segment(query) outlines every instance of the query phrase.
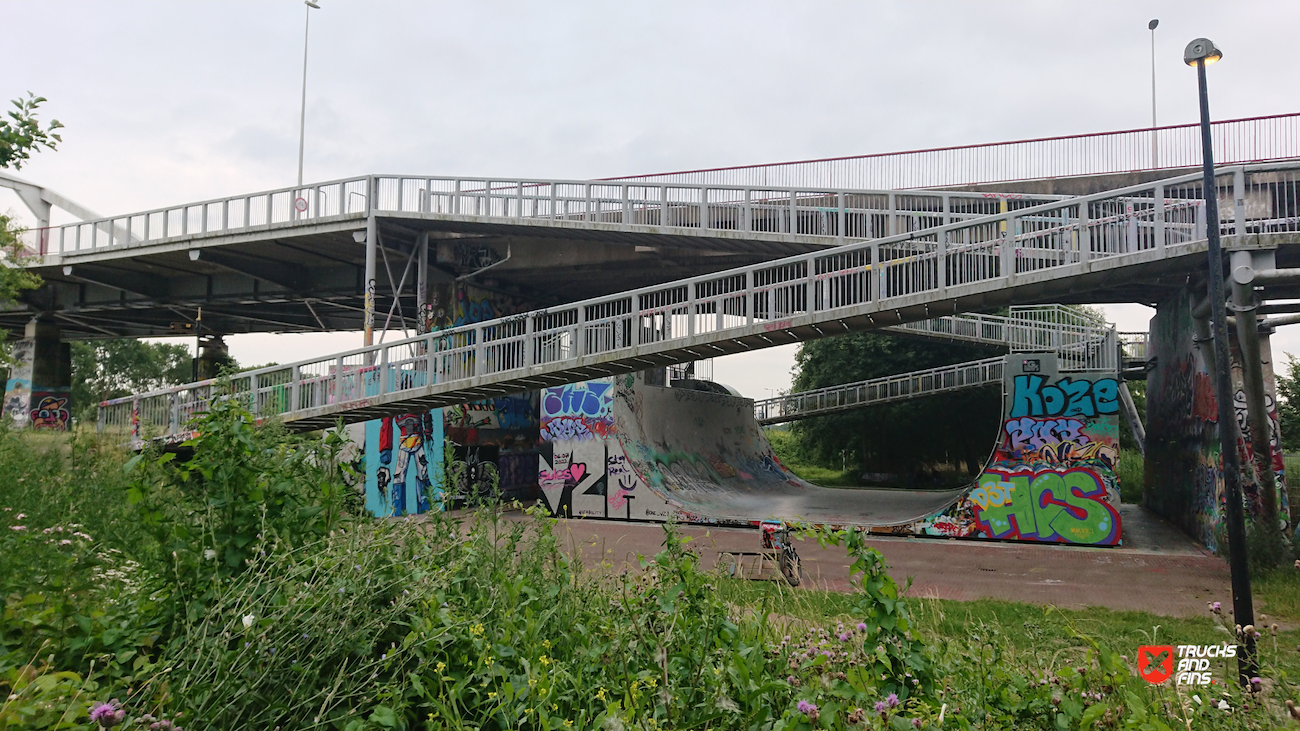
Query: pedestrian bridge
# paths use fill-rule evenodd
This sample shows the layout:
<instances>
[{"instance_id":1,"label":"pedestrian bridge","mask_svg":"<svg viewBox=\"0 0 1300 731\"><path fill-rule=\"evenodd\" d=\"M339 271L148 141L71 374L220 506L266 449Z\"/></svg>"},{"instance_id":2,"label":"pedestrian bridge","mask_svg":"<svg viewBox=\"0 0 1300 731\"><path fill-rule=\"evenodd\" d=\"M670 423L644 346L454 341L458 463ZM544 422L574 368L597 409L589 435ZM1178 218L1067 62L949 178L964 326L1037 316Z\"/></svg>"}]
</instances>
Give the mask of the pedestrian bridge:
<instances>
[{"instance_id":1,"label":"pedestrian bridge","mask_svg":"<svg viewBox=\"0 0 1300 731\"><path fill-rule=\"evenodd\" d=\"M1206 222L1200 175L1188 175L1087 196L1039 203L869 240L851 241L866 231L839 227L846 244L776 260L623 292L317 358L240 373L221 383L203 382L103 403L99 427L135 439L184 435L189 417L218 395L244 397L258 418L281 418L292 428L309 429L368 419L849 332L874 329L1016 304L1107 298L1149 303L1155 286L1183 286L1189 273L1204 269ZM1277 248L1279 262L1300 258L1299 162L1221 167L1216 177L1225 249ZM697 206L702 222L754 227L758 219L752 199L736 202L729 219L716 217L711 206ZM629 222L625 205L611 221L558 219L546 225L585 226L652 226ZM512 206L484 191L481 206ZM825 220L844 221L847 209L838 208ZM660 216L676 215L670 206L660 205ZM411 193L424 207L431 198Z\"/></svg>"}]
</instances>

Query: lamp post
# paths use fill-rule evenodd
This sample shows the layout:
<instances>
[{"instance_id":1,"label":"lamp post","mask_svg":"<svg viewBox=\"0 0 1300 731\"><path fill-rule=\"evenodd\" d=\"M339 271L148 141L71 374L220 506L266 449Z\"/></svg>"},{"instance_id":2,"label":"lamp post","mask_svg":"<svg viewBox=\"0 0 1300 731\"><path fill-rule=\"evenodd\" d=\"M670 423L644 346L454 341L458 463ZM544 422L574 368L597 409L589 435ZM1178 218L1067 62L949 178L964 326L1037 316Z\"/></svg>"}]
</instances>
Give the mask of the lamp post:
<instances>
[{"instance_id":1,"label":"lamp post","mask_svg":"<svg viewBox=\"0 0 1300 731\"><path fill-rule=\"evenodd\" d=\"M1154 32L1159 23L1159 19L1151 19L1148 24L1148 28L1151 34L1151 71L1152 93L1152 169L1159 168L1158 159L1158 150L1156 102L1156 76L1155 53L1155 41Z\"/></svg>"},{"instance_id":2,"label":"lamp post","mask_svg":"<svg viewBox=\"0 0 1300 731\"><path fill-rule=\"evenodd\" d=\"M307 75L308 46L310 13L311 9L320 9L319 5L312 0L303 0L306 7L306 17L304 35L304 52L303 75L300 117L300 138L297 175L297 187L301 188L303 180L303 168L305 125L305 110Z\"/></svg>"},{"instance_id":3,"label":"lamp post","mask_svg":"<svg viewBox=\"0 0 1300 731\"><path fill-rule=\"evenodd\" d=\"M1248 565L1240 471L1230 376L1230 359L1225 309L1223 266L1215 180L1205 66L1221 59L1222 53L1209 39L1199 38L1190 42L1184 52L1184 62L1197 68L1203 157L1203 192L1206 210L1209 276L1209 297L1216 368L1215 385L1222 468L1224 480L1234 619L1236 625L1243 627L1254 624L1253 606ZM1238 653L1239 680L1246 686L1257 673L1254 633L1244 633L1239 639L1241 646Z\"/></svg>"}]
</instances>

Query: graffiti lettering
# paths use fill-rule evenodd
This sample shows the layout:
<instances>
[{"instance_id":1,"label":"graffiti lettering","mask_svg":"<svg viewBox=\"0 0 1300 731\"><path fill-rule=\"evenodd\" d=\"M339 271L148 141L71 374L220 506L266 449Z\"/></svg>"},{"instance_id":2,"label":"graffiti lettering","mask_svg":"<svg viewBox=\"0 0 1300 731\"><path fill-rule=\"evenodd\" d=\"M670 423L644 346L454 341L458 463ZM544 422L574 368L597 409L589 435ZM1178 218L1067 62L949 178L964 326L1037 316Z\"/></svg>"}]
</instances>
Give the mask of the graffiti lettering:
<instances>
[{"instance_id":1,"label":"graffiti lettering","mask_svg":"<svg viewBox=\"0 0 1300 731\"><path fill-rule=\"evenodd\" d=\"M612 383L588 382L584 384L570 385L545 389L543 399L544 413L548 416L577 416L598 417L607 415L612 404Z\"/></svg>"},{"instance_id":2,"label":"graffiti lettering","mask_svg":"<svg viewBox=\"0 0 1300 731\"><path fill-rule=\"evenodd\" d=\"M770 332L777 330L788 328L792 324L792 320L787 319L774 322L764 323L763 327L765 331Z\"/></svg>"},{"instance_id":3,"label":"graffiti lettering","mask_svg":"<svg viewBox=\"0 0 1300 731\"><path fill-rule=\"evenodd\" d=\"M1116 545L1120 535L1120 519L1118 513L1106 500L1106 487L1093 469L1079 467L1059 471L1055 470L1012 472L990 469L981 475L979 488L971 494L976 522L983 533L992 538L1072 543L1091 545Z\"/></svg>"},{"instance_id":4,"label":"graffiti lettering","mask_svg":"<svg viewBox=\"0 0 1300 731\"><path fill-rule=\"evenodd\" d=\"M1046 378L1036 375L1021 375L1014 378L1011 417L1078 416L1093 417L1099 414L1113 414L1118 412L1118 382L1112 378L1101 379L1094 382L1061 377L1053 385L1044 385Z\"/></svg>"}]
</instances>

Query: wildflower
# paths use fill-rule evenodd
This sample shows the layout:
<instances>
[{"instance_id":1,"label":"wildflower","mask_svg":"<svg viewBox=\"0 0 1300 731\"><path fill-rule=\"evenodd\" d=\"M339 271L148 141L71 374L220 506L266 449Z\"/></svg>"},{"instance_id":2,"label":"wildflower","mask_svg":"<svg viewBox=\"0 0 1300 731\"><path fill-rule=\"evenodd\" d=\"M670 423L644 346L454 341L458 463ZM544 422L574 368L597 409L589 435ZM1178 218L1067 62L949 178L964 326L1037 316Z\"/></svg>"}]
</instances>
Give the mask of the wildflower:
<instances>
[{"instance_id":1,"label":"wildflower","mask_svg":"<svg viewBox=\"0 0 1300 731\"><path fill-rule=\"evenodd\" d=\"M98 723L101 728L110 728L121 724L125 717L125 711L120 707L120 703L117 699L113 699L106 703L100 704L94 707L90 712L90 720L95 723Z\"/></svg>"},{"instance_id":2,"label":"wildflower","mask_svg":"<svg viewBox=\"0 0 1300 731\"><path fill-rule=\"evenodd\" d=\"M801 700L797 705L798 711L808 716L811 720L815 719L818 712L818 709L816 705L806 700Z\"/></svg>"},{"instance_id":3,"label":"wildflower","mask_svg":"<svg viewBox=\"0 0 1300 731\"><path fill-rule=\"evenodd\" d=\"M494 658L490 655L485 657L485 664L488 668L492 667L494 662Z\"/></svg>"},{"instance_id":4,"label":"wildflower","mask_svg":"<svg viewBox=\"0 0 1300 731\"><path fill-rule=\"evenodd\" d=\"M90 536L84 533L80 532L74 532L73 535L77 537L81 538L85 540L93 540Z\"/></svg>"},{"instance_id":5,"label":"wildflower","mask_svg":"<svg viewBox=\"0 0 1300 731\"><path fill-rule=\"evenodd\" d=\"M217 556L217 552L213 549L206 549L204 552L204 559L210 561L215 560Z\"/></svg>"},{"instance_id":6,"label":"wildflower","mask_svg":"<svg viewBox=\"0 0 1300 731\"><path fill-rule=\"evenodd\" d=\"M551 663L551 659L546 655L542 655L539 659L540 664L547 667Z\"/></svg>"},{"instance_id":7,"label":"wildflower","mask_svg":"<svg viewBox=\"0 0 1300 731\"><path fill-rule=\"evenodd\" d=\"M885 701L890 708L898 707L899 703L898 694L892 693L887 696Z\"/></svg>"},{"instance_id":8,"label":"wildflower","mask_svg":"<svg viewBox=\"0 0 1300 731\"><path fill-rule=\"evenodd\" d=\"M850 635L846 633L841 633L837 636L841 642L845 642L849 639Z\"/></svg>"},{"instance_id":9,"label":"wildflower","mask_svg":"<svg viewBox=\"0 0 1300 731\"><path fill-rule=\"evenodd\" d=\"M243 626L247 629L251 628L255 620L255 616L252 613L242 616L242 622Z\"/></svg>"},{"instance_id":10,"label":"wildflower","mask_svg":"<svg viewBox=\"0 0 1300 731\"><path fill-rule=\"evenodd\" d=\"M488 697L489 700L492 700L496 698L497 694L496 692L489 692Z\"/></svg>"},{"instance_id":11,"label":"wildflower","mask_svg":"<svg viewBox=\"0 0 1300 731\"><path fill-rule=\"evenodd\" d=\"M303 633L302 638L303 639L309 639L309 637L308 633Z\"/></svg>"},{"instance_id":12,"label":"wildflower","mask_svg":"<svg viewBox=\"0 0 1300 731\"><path fill-rule=\"evenodd\" d=\"M597 700L606 701L606 690L601 687L596 695Z\"/></svg>"},{"instance_id":13,"label":"wildflower","mask_svg":"<svg viewBox=\"0 0 1300 731\"><path fill-rule=\"evenodd\" d=\"M1228 713L1231 709L1229 705L1226 701L1221 699L1217 705L1218 709Z\"/></svg>"},{"instance_id":14,"label":"wildflower","mask_svg":"<svg viewBox=\"0 0 1300 731\"><path fill-rule=\"evenodd\" d=\"M27 526L18 525L10 526L11 530L18 531L23 531L27 530Z\"/></svg>"},{"instance_id":15,"label":"wildflower","mask_svg":"<svg viewBox=\"0 0 1300 731\"><path fill-rule=\"evenodd\" d=\"M23 519L28 516L24 513L18 513L15 517L15 519L19 520Z\"/></svg>"},{"instance_id":16,"label":"wildflower","mask_svg":"<svg viewBox=\"0 0 1300 731\"><path fill-rule=\"evenodd\" d=\"M1262 679L1259 677L1252 677L1249 682L1251 687L1251 692L1259 692L1262 687Z\"/></svg>"},{"instance_id":17,"label":"wildflower","mask_svg":"<svg viewBox=\"0 0 1300 731\"><path fill-rule=\"evenodd\" d=\"M59 541L59 545L69 545L73 542L72 541L67 539L63 539Z\"/></svg>"},{"instance_id":18,"label":"wildflower","mask_svg":"<svg viewBox=\"0 0 1300 731\"><path fill-rule=\"evenodd\" d=\"M786 678L788 684L797 688L800 684L800 680L796 677L791 675Z\"/></svg>"},{"instance_id":19,"label":"wildflower","mask_svg":"<svg viewBox=\"0 0 1300 731\"><path fill-rule=\"evenodd\" d=\"M564 723L565 728L572 728L573 724L572 720L566 719Z\"/></svg>"},{"instance_id":20,"label":"wildflower","mask_svg":"<svg viewBox=\"0 0 1300 731\"><path fill-rule=\"evenodd\" d=\"M916 729L921 729L923 725L923 721L919 718L913 718L912 721L912 726Z\"/></svg>"},{"instance_id":21,"label":"wildflower","mask_svg":"<svg viewBox=\"0 0 1300 731\"><path fill-rule=\"evenodd\" d=\"M440 661L436 664L435 668L435 672L441 673L445 670L446 666L445 662Z\"/></svg>"},{"instance_id":22,"label":"wildflower","mask_svg":"<svg viewBox=\"0 0 1300 731\"><path fill-rule=\"evenodd\" d=\"M861 622L857 624L857 630L861 632L865 632L867 629L867 624Z\"/></svg>"},{"instance_id":23,"label":"wildflower","mask_svg":"<svg viewBox=\"0 0 1300 731\"><path fill-rule=\"evenodd\" d=\"M481 623L471 626L469 630L472 635L477 636L482 636L484 632L484 627Z\"/></svg>"},{"instance_id":24,"label":"wildflower","mask_svg":"<svg viewBox=\"0 0 1300 731\"><path fill-rule=\"evenodd\" d=\"M888 707L885 701L877 701L874 705L874 709L876 713L880 714L882 718L886 716L888 712Z\"/></svg>"},{"instance_id":25,"label":"wildflower","mask_svg":"<svg viewBox=\"0 0 1300 731\"><path fill-rule=\"evenodd\" d=\"M1218 614L1221 610L1221 603L1217 601L1213 602L1211 607L1211 611Z\"/></svg>"},{"instance_id":26,"label":"wildflower","mask_svg":"<svg viewBox=\"0 0 1300 731\"><path fill-rule=\"evenodd\" d=\"M542 644L544 648L548 649L552 646L549 640L543 640Z\"/></svg>"}]
</instances>

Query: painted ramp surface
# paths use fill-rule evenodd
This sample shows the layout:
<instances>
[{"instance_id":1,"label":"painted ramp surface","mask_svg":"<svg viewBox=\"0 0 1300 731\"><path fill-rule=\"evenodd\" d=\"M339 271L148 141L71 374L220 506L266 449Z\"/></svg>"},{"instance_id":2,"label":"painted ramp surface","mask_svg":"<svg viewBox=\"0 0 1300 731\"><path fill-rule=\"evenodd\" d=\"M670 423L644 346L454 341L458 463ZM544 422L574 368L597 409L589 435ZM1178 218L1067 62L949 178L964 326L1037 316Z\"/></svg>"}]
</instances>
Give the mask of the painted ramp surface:
<instances>
[{"instance_id":1,"label":"painted ramp surface","mask_svg":"<svg viewBox=\"0 0 1300 731\"><path fill-rule=\"evenodd\" d=\"M1118 383L1113 373L1060 373L1053 354L1009 355L1005 373L1003 425L987 465L972 486L950 491L921 491L894 489L829 489L803 481L781 465L755 419L752 400L715 392L648 386L631 377L617 379L611 411L612 424L629 466L645 486L693 520L748 521L772 518L868 528L900 534L1095 545L1120 545L1119 484L1114 469L1118 453Z\"/></svg>"},{"instance_id":2,"label":"painted ramp surface","mask_svg":"<svg viewBox=\"0 0 1300 731\"><path fill-rule=\"evenodd\" d=\"M688 389L648 386L625 379L618 386L612 408L615 428L629 463L647 486L691 516L726 521L754 521L771 518L830 524L886 527L911 525L954 504L969 490L931 491L823 488L801 480L780 464L755 419L752 400L719 393Z\"/></svg>"}]
</instances>

